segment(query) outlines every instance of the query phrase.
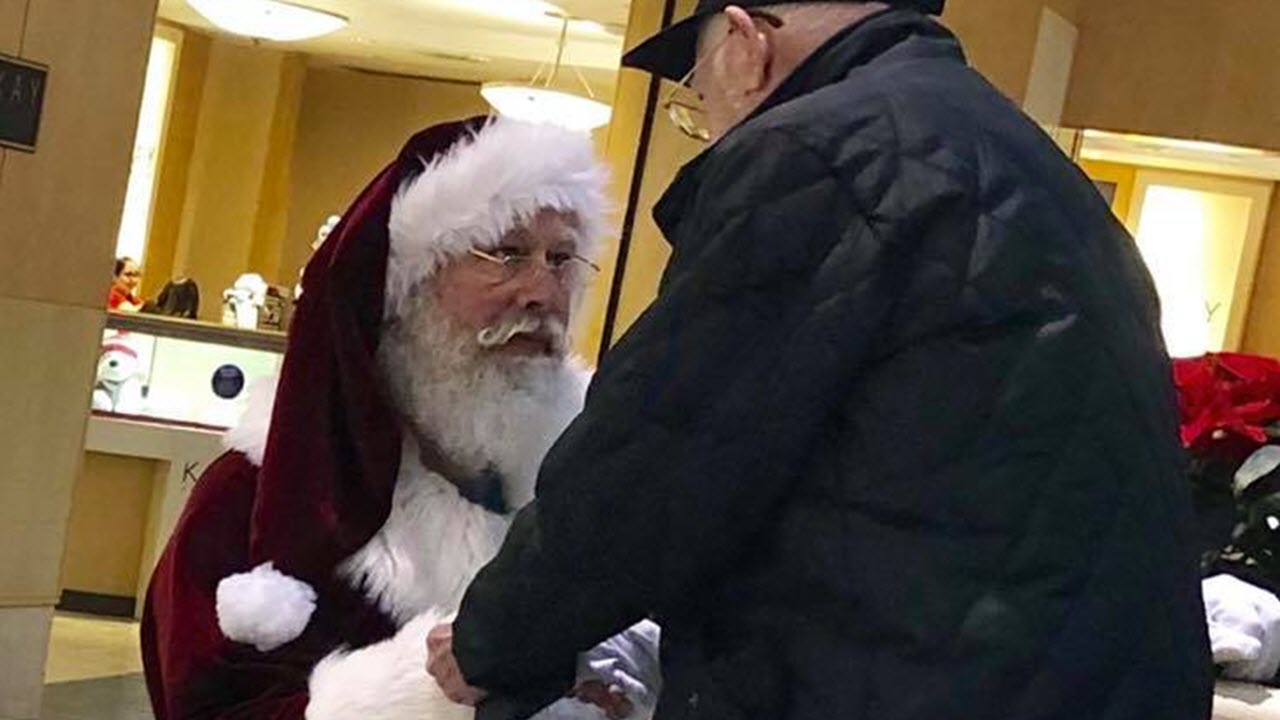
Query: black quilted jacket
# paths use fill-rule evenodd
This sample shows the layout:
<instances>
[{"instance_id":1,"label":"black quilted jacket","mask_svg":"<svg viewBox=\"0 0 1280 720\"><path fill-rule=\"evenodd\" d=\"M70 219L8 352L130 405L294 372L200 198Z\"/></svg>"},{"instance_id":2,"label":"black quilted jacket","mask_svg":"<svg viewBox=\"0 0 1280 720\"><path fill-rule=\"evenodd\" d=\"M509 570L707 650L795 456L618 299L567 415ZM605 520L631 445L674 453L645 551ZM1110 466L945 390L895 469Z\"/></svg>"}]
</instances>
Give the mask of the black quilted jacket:
<instances>
[{"instance_id":1,"label":"black quilted jacket","mask_svg":"<svg viewBox=\"0 0 1280 720\"><path fill-rule=\"evenodd\" d=\"M889 11L842 33L818 51L759 112L683 170L655 213L674 250L658 299L602 363L582 414L553 449L542 468L537 500L519 516L502 552L471 586L457 624L456 653L469 680L499 693L481 717L520 716L570 685L574 654L649 614L662 624L665 684L657 718L748 720L1198 720L1209 717L1212 681L1171 383L1152 284L1132 242L1089 182L1030 120L967 66L956 39L937 23L909 11Z\"/></svg>"}]
</instances>

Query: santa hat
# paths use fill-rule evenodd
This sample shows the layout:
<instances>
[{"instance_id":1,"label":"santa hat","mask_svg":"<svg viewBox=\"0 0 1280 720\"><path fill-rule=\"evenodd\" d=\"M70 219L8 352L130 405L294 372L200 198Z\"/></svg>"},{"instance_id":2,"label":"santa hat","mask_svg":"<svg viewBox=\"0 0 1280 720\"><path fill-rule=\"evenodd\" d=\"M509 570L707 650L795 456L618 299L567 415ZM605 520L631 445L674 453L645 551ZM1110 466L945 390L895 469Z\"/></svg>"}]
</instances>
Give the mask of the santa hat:
<instances>
[{"instance_id":1,"label":"santa hat","mask_svg":"<svg viewBox=\"0 0 1280 720\"><path fill-rule=\"evenodd\" d=\"M332 582L337 566L369 542L388 519L400 461L401 426L378 373L376 354L383 322L401 313L418 285L448 261L474 247L492 247L519 222L548 207L577 214L585 256L598 253L605 202L606 173L594 154L589 135L505 119L474 118L435 126L418 133L358 197L306 267L302 296L291 329L261 464L251 528L249 571L223 579L216 592L219 624L227 638L269 650L292 641L303 632L315 607L316 587Z\"/></svg>"}]
</instances>

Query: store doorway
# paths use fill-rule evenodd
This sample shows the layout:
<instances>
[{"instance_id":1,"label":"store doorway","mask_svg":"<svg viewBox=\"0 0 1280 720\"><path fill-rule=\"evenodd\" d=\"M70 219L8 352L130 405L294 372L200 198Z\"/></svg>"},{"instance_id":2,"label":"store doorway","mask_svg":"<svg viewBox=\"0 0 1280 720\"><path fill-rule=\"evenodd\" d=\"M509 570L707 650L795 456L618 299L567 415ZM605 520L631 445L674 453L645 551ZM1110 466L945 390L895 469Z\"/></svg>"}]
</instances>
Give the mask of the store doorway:
<instances>
[{"instance_id":1,"label":"store doorway","mask_svg":"<svg viewBox=\"0 0 1280 720\"><path fill-rule=\"evenodd\" d=\"M1271 182L1146 169L1136 175L1133 204L1127 221L1152 272L1163 305L1163 330L1172 356L1193 356L1212 351L1238 350L1242 342L1257 261L1273 189Z\"/></svg>"},{"instance_id":2,"label":"store doorway","mask_svg":"<svg viewBox=\"0 0 1280 720\"><path fill-rule=\"evenodd\" d=\"M1275 182L1280 178L1280 154L1207 142L1112 133L1083 130L1077 160L1134 237L1155 281L1163 309L1162 327L1171 356L1195 356L1208 352L1241 351L1245 339L1256 272L1273 199Z\"/></svg>"}]
</instances>

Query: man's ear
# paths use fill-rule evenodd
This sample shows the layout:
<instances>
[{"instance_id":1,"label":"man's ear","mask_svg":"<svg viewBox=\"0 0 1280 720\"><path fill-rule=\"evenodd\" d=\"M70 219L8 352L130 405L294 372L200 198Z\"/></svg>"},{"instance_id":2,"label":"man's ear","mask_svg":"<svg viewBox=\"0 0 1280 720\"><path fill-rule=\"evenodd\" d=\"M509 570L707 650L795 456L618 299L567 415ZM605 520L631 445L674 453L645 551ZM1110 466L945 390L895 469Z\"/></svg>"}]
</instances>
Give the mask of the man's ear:
<instances>
[{"instance_id":1,"label":"man's ear","mask_svg":"<svg viewBox=\"0 0 1280 720\"><path fill-rule=\"evenodd\" d=\"M729 24L726 53L730 70L737 80L738 90L747 96L768 86L773 61L774 39L769 30L762 29L742 7L730 5L723 12Z\"/></svg>"}]
</instances>

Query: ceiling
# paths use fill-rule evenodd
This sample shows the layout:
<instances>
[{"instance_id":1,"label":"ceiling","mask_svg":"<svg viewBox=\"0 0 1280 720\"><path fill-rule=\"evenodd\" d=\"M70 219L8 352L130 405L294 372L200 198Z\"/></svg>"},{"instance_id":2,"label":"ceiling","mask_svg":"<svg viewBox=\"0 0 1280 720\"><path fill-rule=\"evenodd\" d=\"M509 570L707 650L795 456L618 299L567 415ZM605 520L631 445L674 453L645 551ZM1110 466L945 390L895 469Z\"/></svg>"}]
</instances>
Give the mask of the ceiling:
<instances>
[{"instance_id":1,"label":"ceiling","mask_svg":"<svg viewBox=\"0 0 1280 720\"><path fill-rule=\"evenodd\" d=\"M1259 149L1231 146L1210 142L1107 132L1095 130L1085 130L1080 154L1084 159L1116 162L1177 170L1270 180L1280 180L1280 154Z\"/></svg>"},{"instance_id":2,"label":"ceiling","mask_svg":"<svg viewBox=\"0 0 1280 720\"><path fill-rule=\"evenodd\" d=\"M348 66L365 70L466 81L527 80L544 64L554 60L562 21L544 14L545 10L558 10L577 20L571 22L564 57L564 69L556 85L571 86L577 82L572 68L579 69L594 91L611 93L618 65L631 0L289 0L296 3L348 17L348 27L330 35L294 43L241 40L306 54L313 64ZM213 34L223 34L188 5L185 0L159 0L159 16L165 20Z\"/></svg>"}]
</instances>

